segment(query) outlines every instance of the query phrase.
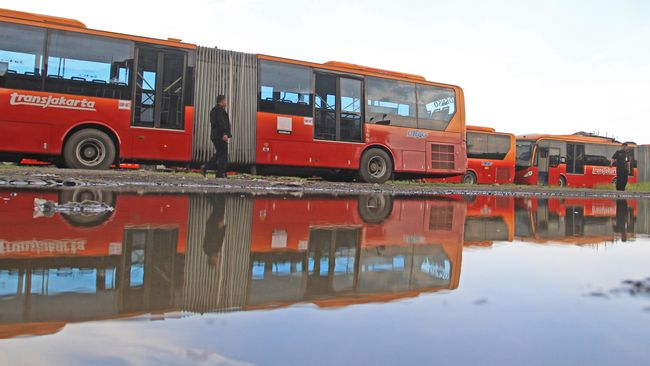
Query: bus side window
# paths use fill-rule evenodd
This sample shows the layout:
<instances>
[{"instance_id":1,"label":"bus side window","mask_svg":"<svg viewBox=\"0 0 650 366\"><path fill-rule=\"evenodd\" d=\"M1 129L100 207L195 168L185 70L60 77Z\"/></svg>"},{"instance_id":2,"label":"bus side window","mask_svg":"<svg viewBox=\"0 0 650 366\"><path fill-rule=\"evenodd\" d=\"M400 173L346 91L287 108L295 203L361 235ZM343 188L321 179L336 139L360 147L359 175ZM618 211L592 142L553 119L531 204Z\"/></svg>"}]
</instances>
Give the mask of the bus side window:
<instances>
[{"instance_id":1,"label":"bus side window","mask_svg":"<svg viewBox=\"0 0 650 366\"><path fill-rule=\"evenodd\" d=\"M455 91L450 88L446 88L427 85L417 84L417 99L418 103L417 108L418 113L417 118L418 128L442 131L446 129L456 112L456 100Z\"/></svg>"},{"instance_id":2,"label":"bus side window","mask_svg":"<svg viewBox=\"0 0 650 366\"><path fill-rule=\"evenodd\" d=\"M43 52L45 37L45 30L34 27L4 23L0 22L0 63L5 70L3 75L0 75L0 87L28 90L40 90L42 85Z\"/></svg>"},{"instance_id":3,"label":"bus side window","mask_svg":"<svg viewBox=\"0 0 650 366\"><path fill-rule=\"evenodd\" d=\"M402 127L417 128L416 107L416 95L415 84L407 82L371 77L366 77L366 97L367 101L366 116L366 122L370 123L383 124Z\"/></svg>"},{"instance_id":4,"label":"bus side window","mask_svg":"<svg viewBox=\"0 0 650 366\"><path fill-rule=\"evenodd\" d=\"M130 82L133 62L134 46L133 42L129 41L63 31L50 31L48 38L47 72L45 86L47 91L105 98L131 100L131 93Z\"/></svg>"},{"instance_id":5,"label":"bus side window","mask_svg":"<svg viewBox=\"0 0 650 366\"><path fill-rule=\"evenodd\" d=\"M265 112L290 115L307 116L313 116L312 105L311 69L307 67L263 60L260 60L259 65L260 80L259 89L259 98L258 111Z\"/></svg>"}]
</instances>

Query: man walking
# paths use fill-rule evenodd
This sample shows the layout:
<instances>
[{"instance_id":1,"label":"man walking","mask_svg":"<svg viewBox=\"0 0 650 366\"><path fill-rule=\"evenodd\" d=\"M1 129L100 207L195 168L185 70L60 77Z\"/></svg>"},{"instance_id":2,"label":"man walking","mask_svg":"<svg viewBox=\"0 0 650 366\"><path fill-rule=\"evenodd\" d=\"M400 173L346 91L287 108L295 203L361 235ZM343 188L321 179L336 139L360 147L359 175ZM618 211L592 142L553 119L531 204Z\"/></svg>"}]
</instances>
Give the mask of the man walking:
<instances>
[{"instance_id":1,"label":"man walking","mask_svg":"<svg viewBox=\"0 0 650 366\"><path fill-rule=\"evenodd\" d=\"M629 169L631 169L631 149L627 143L623 143L621 149L615 152L612 158L612 165L616 167L616 191L625 191L626 187L628 181Z\"/></svg>"},{"instance_id":2,"label":"man walking","mask_svg":"<svg viewBox=\"0 0 650 366\"><path fill-rule=\"evenodd\" d=\"M229 140L232 136L231 131L231 126L228 114L225 109L227 109L228 101L225 95L218 95L217 100L217 105L211 110L210 115L211 132L210 137L216 151L209 161L201 167L203 175L206 176L208 170L216 170L216 178L226 178L226 172L228 161L228 144Z\"/></svg>"}]
</instances>

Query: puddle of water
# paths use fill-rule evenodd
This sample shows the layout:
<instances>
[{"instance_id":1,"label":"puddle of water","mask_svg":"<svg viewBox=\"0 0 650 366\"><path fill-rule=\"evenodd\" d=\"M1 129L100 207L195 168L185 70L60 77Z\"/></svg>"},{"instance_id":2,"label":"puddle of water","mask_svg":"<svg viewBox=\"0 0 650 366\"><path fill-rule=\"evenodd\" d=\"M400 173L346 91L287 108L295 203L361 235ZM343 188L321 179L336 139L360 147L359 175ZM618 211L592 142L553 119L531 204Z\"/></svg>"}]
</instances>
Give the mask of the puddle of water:
<instances>
[{"instance_id":1,"label":"puddle of water","mask_svg":"<svg viewBox=\"0 0 650 366\"><path fill-rule=\"evenodd\" d=\"M650 288L649 201L630 200L439 196L418 199L386 196L298 197L223 195L157 195L119 194L90 188L64 191L0 191L0 357L10 364L275 364L282 365L309 364L548 364L633 365L650 363ZM88 209L67 202L97 201L114 210Z\"/></svg>"}]
</instances>

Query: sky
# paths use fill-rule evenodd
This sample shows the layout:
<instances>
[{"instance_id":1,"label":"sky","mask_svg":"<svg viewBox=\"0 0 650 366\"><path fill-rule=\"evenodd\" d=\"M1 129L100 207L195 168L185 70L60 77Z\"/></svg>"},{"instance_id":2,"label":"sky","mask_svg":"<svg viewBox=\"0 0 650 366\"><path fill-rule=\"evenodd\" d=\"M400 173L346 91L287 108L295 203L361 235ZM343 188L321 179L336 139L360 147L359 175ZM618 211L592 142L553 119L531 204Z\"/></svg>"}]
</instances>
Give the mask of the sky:
<instances>
[{"instance_id":1,"label":"sky","mask_svg":"<svg viewBox=\"0 0 650 366\"><path fill-rule=\"evenodd\" d=\"M342 61L425 76L428 80L458 85L464 89L467 122L517 134L541 132L550 133L596 132L639 143L650 143L650 131L647 127L650 117L650 2L642 0L518 0L391 1L381 0L273 1L249 0L124 1L96 2L73 0L43 1L39 0L0 0L0 7L79 19L91 28L162 38L172 37L196 44L253 53L259 53L317 62Z\"/></svg>"}]
</instances>

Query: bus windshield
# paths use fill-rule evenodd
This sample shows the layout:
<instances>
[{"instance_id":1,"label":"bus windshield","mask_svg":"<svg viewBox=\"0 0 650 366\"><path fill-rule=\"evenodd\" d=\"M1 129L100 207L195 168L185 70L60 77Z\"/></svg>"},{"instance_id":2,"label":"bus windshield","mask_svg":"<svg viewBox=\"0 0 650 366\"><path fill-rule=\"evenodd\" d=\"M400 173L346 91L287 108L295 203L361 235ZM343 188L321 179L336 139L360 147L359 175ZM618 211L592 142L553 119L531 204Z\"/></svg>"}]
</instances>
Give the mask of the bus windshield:
<instances>
[{"instance_id":1,"label":"bus windshield","mask_svg":"<svg viewBox=\"0 0 650 366\"><path fill-rule=\"evenodd\" d=\"M527 167L531 166L532 156L534 143L532 141L518 140L516 144L516 167Z\"/></svg>"}]
</instances>

